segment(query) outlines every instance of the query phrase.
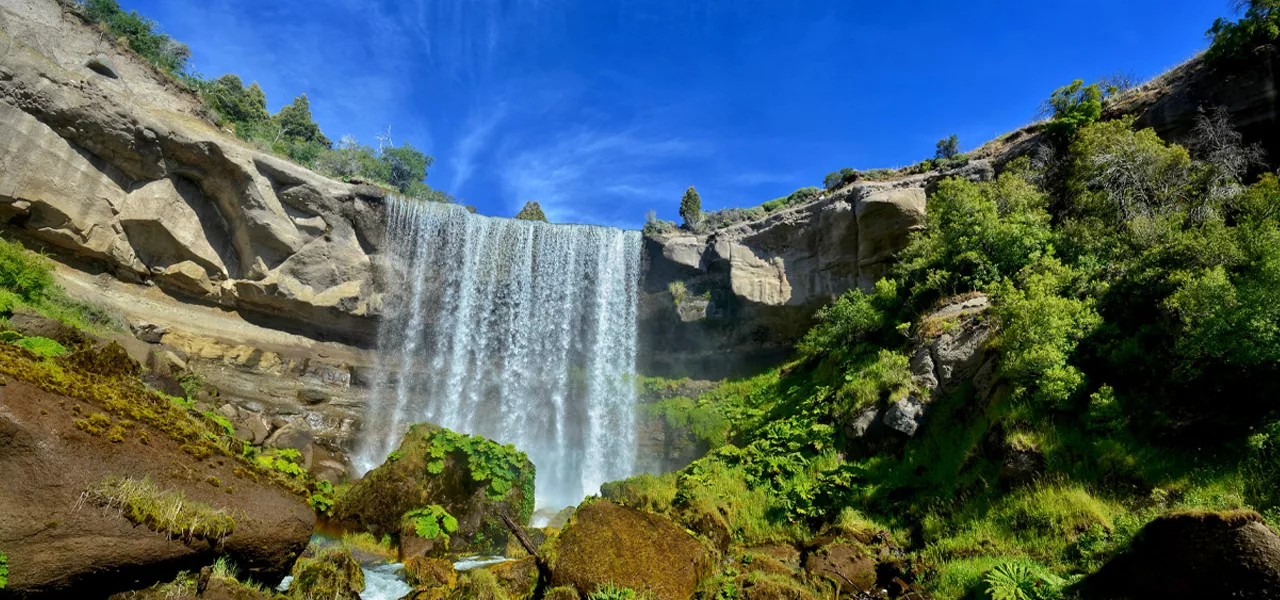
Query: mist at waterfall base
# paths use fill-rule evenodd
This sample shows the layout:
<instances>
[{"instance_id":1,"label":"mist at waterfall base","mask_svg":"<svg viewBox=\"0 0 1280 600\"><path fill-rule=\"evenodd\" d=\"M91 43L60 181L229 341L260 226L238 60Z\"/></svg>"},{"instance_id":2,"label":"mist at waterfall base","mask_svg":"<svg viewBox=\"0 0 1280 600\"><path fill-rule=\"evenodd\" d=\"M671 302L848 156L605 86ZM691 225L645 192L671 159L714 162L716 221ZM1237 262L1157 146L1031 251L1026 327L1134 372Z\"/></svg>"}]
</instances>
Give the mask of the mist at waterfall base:
<instances>
[{"instance_id":1,"label":"mist at waterfall base","mask_svg":"<svg viewBox=\"0 0 1280 600\"><path fill-rule=\"evenodd\" d=\"M593 226L563 225L476 216L461 206L391 199L387 204L388 290L378 336L378 369L355 466L363 473L381 464L413 423L427 422L465 433L484 436L526 452L537 469L536 492L538 507L556 508L578 503L585 495L597 493L601 483L632 475L635 463L635 404L636 320L640 264L640 232Z\"/></svg>"}]
</instances>

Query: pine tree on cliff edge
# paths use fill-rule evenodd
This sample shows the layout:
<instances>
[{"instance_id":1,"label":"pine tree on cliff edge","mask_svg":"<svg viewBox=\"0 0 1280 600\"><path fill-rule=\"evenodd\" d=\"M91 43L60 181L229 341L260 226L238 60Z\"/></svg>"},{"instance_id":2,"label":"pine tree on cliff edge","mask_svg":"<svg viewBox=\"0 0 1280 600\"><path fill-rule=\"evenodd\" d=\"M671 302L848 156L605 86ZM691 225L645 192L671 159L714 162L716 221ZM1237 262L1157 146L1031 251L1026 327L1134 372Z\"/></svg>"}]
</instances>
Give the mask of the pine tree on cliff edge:
<instances>
[{"instance_id":1,"label":"pine tree on cliff edge","mask_svg":"<svg viewBox=\"0 0 1280 600\"><path fill-rule=\"evenodd\" d=\"M701 202L700 197L694 187L690 186L683 196L680 206L679 213L684 221L684 228L691 230L695 230L702 220Z\"/></svg>"},{"instance_id":2,"label":"pine tree on cliff edge","mask_svg":"<svg viewBox=\"0 0 1280 600\"><path fill-rule=\"evenodd\" d=\"M521 220L549 222L538 202L529 200L514 218Z\"/></svg>"}]
</instances>

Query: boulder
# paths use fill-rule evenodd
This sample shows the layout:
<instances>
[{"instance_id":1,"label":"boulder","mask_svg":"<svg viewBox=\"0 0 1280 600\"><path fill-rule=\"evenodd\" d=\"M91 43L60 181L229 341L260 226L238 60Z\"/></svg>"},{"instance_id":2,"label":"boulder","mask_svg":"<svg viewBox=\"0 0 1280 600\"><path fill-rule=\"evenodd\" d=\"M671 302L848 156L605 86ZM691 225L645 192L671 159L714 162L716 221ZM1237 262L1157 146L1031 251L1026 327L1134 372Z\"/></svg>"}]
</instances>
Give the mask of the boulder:
<instances>
[{"instance_id":1,"label":"boulder","mask_svg":"<svg viewBox=\"0 0 1280 600\"><path fill-rule=\"evenodd\" d=\"M884 416L884 423L889 427L908 436L913 436L923 422L925 411L925 405L916 396L909 396L890 404Z\"/></svg>"},{"instance_id":2,"label":"boulder","mask_svg":"<svg viewBox=\"0 0 1280 600\"><path fill-rule=\"evenodd\" d=\"M457 574L451 561L446 559L421 556L414 556L409 558L404 562L405 574L405 583L414 588L435 588L440 587L451 589L457 584Z\"/></svg>"},{"instance_id":3,"label":"boulder","mask_svg":"<svg viewBox=\"0 0 1280 600\"><path fill-rule=\"evenodd\" d=\"M498 584L503 590L508 600L526 600L533 597L538 581L539 573L536 559L530 555L522 559L509 561L485 567L485 569L492 573Z\"/></svg>"},{"instance_id":4,"label":"boulder","mask_svg":"<svg viewBox=\"0 0 1280 600\"><path fill-rule=\"evenodd\" d=\"M256 446L262 446L271 434L271 422L268 417L260 413L248 413L235 424L235 436Z\"/></svg>"},{"instance_id":5,"label":"boulder","mask_svg":"<svg viewBox=\"0 0 1280 600\"><path fill-rule=\"evenodd\" d=\"M158 406L168 410L168 402L141 392L136 380L126 379L118 385L97 377L96 394L70 397L47 391L26 380L25 359L11 346L0 345L0 371L7 379L0 408L0 471L22 485L0 485L0 545L9 560L8 592L21 597L65 596L93 589L100 597L173 579L179 571L196 571L224 555L236 563L245 575L269 584L283 577L308 542L315 525L315 514L303 499L245 471L237 460L222 455L201 459L199 448L150 425L144 420L127 420L99 403L99 398L138 407ZM172 536L163 529L136 525L118 508L112 508L98 489L110 482L129 481L149 495L182 495L187 510L217 516L230 526L230 535L220 539ZM64 369L71 379L83 371L64 356ZM170 411L165 418L177 426L187 415ZM108 360L83 358L80 363L87 365ZM90 384L76 379L71 388L78 389Z\"/></svg>"},{"instance_id":6,"label":"boulder","mask_svg":"<svg viewBox=\"0 0 1280 600\"><path fill-rule=\"evenodd\" d=\"M857 594L873 590L876 582L876 559L860 544L838 541L827 545L810 554L805 561L805 569L811 576L830 580L844 594Z\"/></svg>"},{"instance_id":7,"label":"boulder","mask_svg":"<svg viewBox=\"0 0 1280 600\"><path fill-rule=\"evenodd\" d=\"M305 419L295 419L282 426L267 438L265 445L269 447L297 450L301 453L304 467L310 469L314 457L313 452L314 434Z\"/></svg>"},{"instance_id":8,"label":"boulder","mask_svg":"<svg viewBox=\"0 0 1280 600\"><path fill-rule=\"evenodd\" d=\"M360 600L360 592L364 592L365 584L362 568L345 548L328 548L313 558L304 557L299 559L292 570L293 579L288 588L287 597L296 600L310 600L323 598L325 600Z\"/></svg>"},{"instance_id":9,"label":"boulder","mask_svg":"<svg viewBox=\"0 0 1280 600\"><path fill-rule=\"evenodd\" d=\"M525 525L532 513L534 468L525 455L511 446L503 446L481 437L458 434L429 424L419 424L410 428L398 448L384 464L364 475L335 506L333 516L349 528L369 532L376 536L391 535L400 539L402 559L422 552L442 556L445 552L464 553L502 554L510 533L499 518L505 514ZM457 520L457 530L448 534L447 544L441 535L432 541L414 537L412 527L405 528L405 513L433 505L440 506ZM470 462L472 455L484 456L481 462L490 474L473 474ZM497 474L509 474L510 478L493 479Z\"/></svg>"},{"instance_id":10,"label":"boulder","mask_svg":"<svg viewBox=\"0 0 1280 600\"><path fill-rule=\"evenodd\" d=\"M1266 525L1261 516L1251 511L1228 512L1188 512L1167 514L1156 519L1144 527L1135 538L1128 552L1114 558L1080 584L1078 592L1085 599L1122 597L1138 600L1198 600L1208 598L1232 598L1255 600L1280 598L1280 537Z\"/></svg>"},{"instance_id":11,"label":"boulder","mask_svg":"<svg viewBox=\"0 0 1280 600\"><path fill-rule=\"evenodd\" d=\"M591 594L602 586L611 585L630 588L649 595L656 600L684 600L691 598L697 586L713 566L712 553L684 529L665 517L628 508L603 500L598 500L581 505L561 535L550 558L551 587L571 585L584 594Z\"/></svg>"},{"instance_id":12,"label":"boulder","mask_svg":"<svg viewBox=\"0 0 1280 600\"><path fill-rule=\"evenodd\" d=\"M142 321L131 321L129 325L130 330L136 338L144 342L155 344L161 343L162 338L168 331L166 327L153 323Z\"/></svg>"}]
</instances>

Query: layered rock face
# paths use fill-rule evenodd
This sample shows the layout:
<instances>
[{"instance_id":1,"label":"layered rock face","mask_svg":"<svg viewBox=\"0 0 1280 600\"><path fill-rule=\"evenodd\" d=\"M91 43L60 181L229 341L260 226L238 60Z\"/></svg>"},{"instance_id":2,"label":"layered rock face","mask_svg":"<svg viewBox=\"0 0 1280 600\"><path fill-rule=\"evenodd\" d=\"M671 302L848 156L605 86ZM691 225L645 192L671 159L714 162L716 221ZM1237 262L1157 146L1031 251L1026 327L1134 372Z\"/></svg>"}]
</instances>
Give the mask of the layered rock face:
<instances>
[{"instance_id":1,"label":"layered rock face","mask_svg":"<svg viewBox=\"0 0 1280 600\"><path fill-rule=\"evenodd\" d=\"M313 336L370 342L379 305L374 264L382 234L379 188L341 184L249 147L204 121L200 101L141 61L117 49L114 43L54 0L10 0L0 10L0 45L6 48L0 68L0 222L5 230L41 243L124 280L153 282L167 291L273 318L280 328L304 328ZM89 66L111 63L115 78Z\"/></svg>"},{"instance_id":2,"label":"layered rock face","mask_svg":"<svg viewBox=\"0 0 1280 600\"><path fill-rule=\"evenodd\" d=\"M867 288L889 272L894 254L906 245L909 234L923 226L925 211L924 180L912 180L896 184L857 184L812 203L775 213L765 219L702 235L680 234L647 237L645 248L647 268L642 297L640 371L651 374L716 378L778 361L810 326L813 313L834 297L857 287Z\"/></svg>"}]
</instances>

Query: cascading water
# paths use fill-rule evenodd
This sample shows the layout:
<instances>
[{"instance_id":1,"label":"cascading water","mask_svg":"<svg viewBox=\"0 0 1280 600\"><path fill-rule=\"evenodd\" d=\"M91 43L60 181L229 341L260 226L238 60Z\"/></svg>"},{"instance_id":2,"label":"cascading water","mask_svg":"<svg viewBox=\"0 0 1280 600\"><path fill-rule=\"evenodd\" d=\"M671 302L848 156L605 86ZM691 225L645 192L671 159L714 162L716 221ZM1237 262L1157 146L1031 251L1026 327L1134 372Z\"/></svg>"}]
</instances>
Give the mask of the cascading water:
<instances>
[{"instance_id":1,"label":"cascading water","mask_svg":"<svg viewBox=\"0 0 1280 600\"><path fill-rule=\"evenodd\" d=\"M509 443L526 452L537 467L536 491L539 506L555 508L579 502L587 494L596 493L601 483L631 475L636 457L634 417L637 292L640 266L640 232L593 226L561 225L477 216L456 205L390 200L386 209L392 279L378 338L380 363L357 465L364 472L378 465L396 446L409 425L423 421Z\"/></svg>"}]
</instances>

